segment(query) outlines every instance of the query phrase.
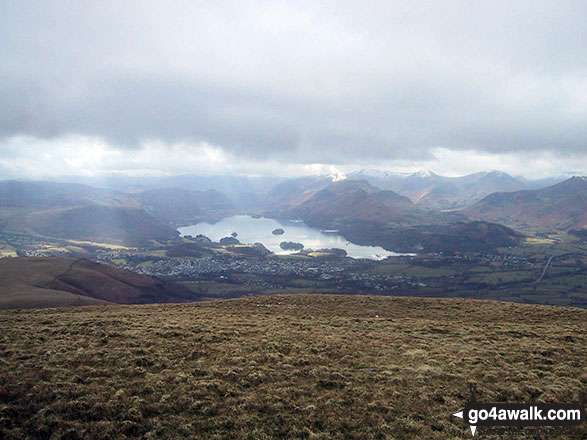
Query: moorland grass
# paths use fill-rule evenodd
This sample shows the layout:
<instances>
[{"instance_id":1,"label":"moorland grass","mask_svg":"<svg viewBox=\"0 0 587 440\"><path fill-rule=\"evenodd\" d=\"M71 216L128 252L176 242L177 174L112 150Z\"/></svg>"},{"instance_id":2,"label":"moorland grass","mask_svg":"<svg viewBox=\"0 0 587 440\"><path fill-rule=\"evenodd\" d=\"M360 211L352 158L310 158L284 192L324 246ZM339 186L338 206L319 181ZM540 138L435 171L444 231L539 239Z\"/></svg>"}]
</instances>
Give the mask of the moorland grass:
<instances>
[{"instance_id":1,"label":"moorland grass","mask_svg":"<svg viewBox=\"0 0 587 440\"><path fill-rule=\"evenodd\" d=\"M586 347L587 310L456 299L429 299L362 296L290 295L188 304L133 306L104 306L0 312L0 439L122 439L126 438L235 439L433 439L471 438L462 421L450 415L462 409L469 399L468 383L476 383L484 401L517 402L586 402Z\"/></svg>"}]
</instances>

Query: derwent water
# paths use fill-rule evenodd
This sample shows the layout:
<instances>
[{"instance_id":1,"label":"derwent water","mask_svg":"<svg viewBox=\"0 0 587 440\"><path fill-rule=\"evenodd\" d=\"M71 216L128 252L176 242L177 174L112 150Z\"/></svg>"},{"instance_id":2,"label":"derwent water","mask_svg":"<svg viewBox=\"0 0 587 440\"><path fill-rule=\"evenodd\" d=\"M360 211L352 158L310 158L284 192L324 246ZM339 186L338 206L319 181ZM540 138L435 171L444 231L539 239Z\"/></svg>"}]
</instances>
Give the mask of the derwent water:
<instances>
[{"instance_id":1,"label":"derwent water","mask_svg":"<svg viewBox=\"0 0 587 440\"><path fill-rule=\"evenodd\" d=\"M290 254L296 251L287 251L280 248L280 243L284 241L298 242L304 245L304 249L316 249L337 248L345 250L350 257L357 258L380 259L400 254L388 251L378 246L363 246L354 244L332 231L323 231L310 227L299 221L280 221L269 218L256 218L246 215L235 215L214 223L201 223L177 229L181 235L194 235L203 234L215 242L236 232L239 241L244 244L262 243L269 250L277 254ZM273 231L281 228L285 232L281 235L273 235Z\"/></svg>"}]
</instances>

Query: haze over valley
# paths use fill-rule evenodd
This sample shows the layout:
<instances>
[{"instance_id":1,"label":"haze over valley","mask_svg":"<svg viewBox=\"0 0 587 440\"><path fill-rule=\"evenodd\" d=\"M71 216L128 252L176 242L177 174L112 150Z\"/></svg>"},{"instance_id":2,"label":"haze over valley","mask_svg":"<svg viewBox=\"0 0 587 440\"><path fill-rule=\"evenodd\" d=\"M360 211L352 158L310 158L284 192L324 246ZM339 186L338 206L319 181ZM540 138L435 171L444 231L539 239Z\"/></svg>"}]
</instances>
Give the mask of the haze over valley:
<instances>
[{"instance_id":1,"label":"haze over valley","mask_svg":"<svg viewBox=\"0 0 587 440\"><path fill-rule=\"evenodd\" d=\"M184 175L164 178L125 177L126 184L114 189L107 180L95 186L80 183L16 180L0 182L0 226L3 256L53 256L88 259L183 284L193 292L193 298L235 297L282 292L370 293L417 296L459 296L553 304L585 305L585 236L587 224L587 179L578 175L551 185L552 181L522 181L497 171L483 172L457 178L447 178L428 172L383 175L362 171L353 176L308 176L296 178L271 178ZM432 194L448 194L436 189L452 185L451 201L446 198L432 207Z\"/></svg>"}]
</instances>

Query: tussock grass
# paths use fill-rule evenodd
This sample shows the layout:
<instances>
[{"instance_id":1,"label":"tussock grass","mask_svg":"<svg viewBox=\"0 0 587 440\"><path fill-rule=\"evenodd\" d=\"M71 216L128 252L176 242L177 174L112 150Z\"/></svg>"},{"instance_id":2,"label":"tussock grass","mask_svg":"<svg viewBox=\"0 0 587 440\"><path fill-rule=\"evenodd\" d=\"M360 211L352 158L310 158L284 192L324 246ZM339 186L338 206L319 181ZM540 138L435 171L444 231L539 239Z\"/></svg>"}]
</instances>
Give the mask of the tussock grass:
<instances>
[{"instance_id":1,"label":"tussock grass","mask_svg":"<svg viewBox=\"0 0 587 440\"><path fill-rule=\"evenodd\" d=\"M545 402L586 402L586 339L587 310L478 301L358 296L300 295L263 297L192 304L90 307L0 312L0 438L7 439L116 439L123 438L250 439L441 439L464 438L471 434L450 414L462 409L468 400L468 382L478 383L481 400L523 402L533 399Z\"/></svg>"}]
</instances>

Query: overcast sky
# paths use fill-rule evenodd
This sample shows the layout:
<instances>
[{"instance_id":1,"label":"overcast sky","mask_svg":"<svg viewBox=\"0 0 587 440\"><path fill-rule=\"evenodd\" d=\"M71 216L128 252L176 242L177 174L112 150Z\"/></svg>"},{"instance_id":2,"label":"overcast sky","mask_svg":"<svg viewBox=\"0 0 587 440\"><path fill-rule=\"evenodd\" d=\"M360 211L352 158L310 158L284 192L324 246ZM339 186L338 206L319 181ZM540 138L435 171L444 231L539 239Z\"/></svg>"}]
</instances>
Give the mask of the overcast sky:
<instances>
[{"instance_id":1,"label":"overcast sky","mask_svg":"<svg viewBox=\"0 0 587 440\"><path fill-rule=\"evenodd\" d=\"M369 168L409 171L425 168L450 176L494 168L531 178L570 172L585 174L587 155L587 1L339 1L139 1L5 1L0 2L0 178L124 172L137 174L186 173L303 174Z\"/></svg>"}]
</instances>

